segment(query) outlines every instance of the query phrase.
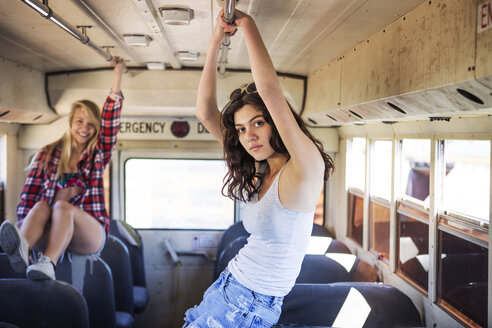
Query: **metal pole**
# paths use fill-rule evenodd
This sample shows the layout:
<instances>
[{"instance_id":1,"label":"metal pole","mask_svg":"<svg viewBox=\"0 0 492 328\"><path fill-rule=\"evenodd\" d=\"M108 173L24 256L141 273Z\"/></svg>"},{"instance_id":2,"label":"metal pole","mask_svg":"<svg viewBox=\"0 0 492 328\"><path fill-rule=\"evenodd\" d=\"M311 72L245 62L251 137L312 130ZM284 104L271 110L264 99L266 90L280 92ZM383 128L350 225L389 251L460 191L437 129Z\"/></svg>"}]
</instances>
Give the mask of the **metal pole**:
<instances>
[{"instance_id":1,"label":"metal pole","mask_svg":"<svg viewBox=\"0 0 492 328\"><path fill-rule=\"evenodd\" d=\"M77 39L82 43L87 45L95 50L108 61L112 61L113 57L107 53L101 48L90 41L88 37L81 32L76 28L71 25L58 15L50 8L37 0L20 0L24 3L41 14L41 16L52 21L71 35Z\"/></svg>"},{"instance_id":2,"label":"metal pole","mask_svg":"<svg viewBox=\"0 0 492 328\"><path fill-rule=\"evenodd\" d=\"M219 61L219 72L222 76L225 72L225 65L227 62L227 56L230 44L230 34L227 32L222 43L221 54ZM224 13L223 20L230 24L234 21L235 4L235 0L226 0L224 4Z\"/></svg>"}]
</instances>

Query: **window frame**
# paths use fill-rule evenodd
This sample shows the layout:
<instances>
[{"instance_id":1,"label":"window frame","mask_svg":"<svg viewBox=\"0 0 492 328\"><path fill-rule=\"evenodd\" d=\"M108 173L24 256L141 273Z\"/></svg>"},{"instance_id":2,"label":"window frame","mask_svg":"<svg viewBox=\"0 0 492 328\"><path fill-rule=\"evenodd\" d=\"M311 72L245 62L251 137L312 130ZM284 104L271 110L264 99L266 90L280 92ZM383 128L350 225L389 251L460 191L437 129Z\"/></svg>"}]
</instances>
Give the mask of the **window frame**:
<instances>
[{"instance_id":1,"label":"window frame","mask_svg":"<svg viewBox=\"0 0 492 328\"><path fill-rule=\"evenodd\" d=\"M366 136L365 171L365 191L350 186L347 171L351 168L346 164L345 180L347 203L346 228L346 238L352 242L354 246L370 254L375 255L369 245L370 235L369 207L372 200L381 205L382 199L371 195L371 184L374 179L372 168L374 164L374 141L381 140L389 140L393 141L391 186L392 190L390 204L390 272L400 277L406 283L419 292L424 292L421 288L407 279L397 271L399 250L391 247L398 247L397 242L399 235L399 226L396 216L398 212L397 204L401 202L422 212L428 213L428 221L410 216L414 219L429 226L429 269L428 292L423 294L430 302L435 304L446 312L450 309L438 304L437 286L438 282L437 268L439 241L437 237L440 230L488 249L492 241L492 233L490 229L490 221L492 221L492 182L490 186L491 199L489 215L489 223L472 216L443 209L443 200L445 165L445 140L487 140L490 144L490 155L489 160L491 173L489 178L492 181L492 139L490 135L442 135L436 134L425 137L419 136L395 136L391 138ZM401 166L402 140L407 139L425 139L431 142L430 157L429 204L409 196L404 195L400 187L401 179ZM349 234L351 219L349 208L349 198L351 194L364 199L364 221L363 245L353 240ZM481 233L483 238L478 238L460 230L448 226L442 222L443 218ZM461 323L469 323L469 318L455 308L453 317ZM353 138L362 138L354 135L344 137L348 145ZM492 300L492 286L488 285L488 301ZM349 152L350 148L346 147L346 161L350 159ZM492 281L492 270L489 268L489 282ZM492 255L489 255L489 261L492 261ZM386 263L377 259L378 263ZM489 317L492 313L489 309Z\"/></svg>"},{"instance_id":2,"label":"window frame","mask_svg":"<svg viewBox=\"0 0 492 328\"><path fill-rule=\"evenodd\" d=\"M475 224L477 228L487 224L488 228L492 215L492 183L492 139L483 138L474 138L457 137L453 138L436 138L442 148L442 152L439 153L440 166L441 172L439 172L441 180L440 182L439 199L439 215L445 215L464 222L466 224ZM446 152L446 140L455 140L478 141L489 141L489 170L491 171L489 175L489 223L477 217L464 213L442 208L442 204L444 203L444 191L446 164L447 157Z\"/></svg>"},{"instance_id":3,"label":"window frame","mask_svg":"<svg viewBox=\"0 0 492 328\"><path fill-rule=\"evenodd\" d=\"M362 226L362 239L360 244L351 234L352 220L351 214L352 212L350 208L350 198L352 195L361 199L362 199L363 205L362 212L364 212L364 208L365 196L364 192L357 188L351 188L348 188L347 195L347 214L348 218L347 221L346 234L347 238L348 238L361 247L363 247L364 236L365 222L363 217ZM364 213L363 216L364 218Z\"/></svg>"},{"instance_id":4,"label":"window frame","mask_svg":"<svg viewBox=\"0 0 492 328\"><path fill-rule=\"evenodd\" d=\"M427 281L428 286L426 290L421 286L416 283L401 270L399 263L400 251L401 247L399 242L401 234L400 227L400 222L398 219L398 214L401 214L421 223L427 225L429 232L430 230L430 226L429 215L430 211L419 204L408 200L401 199L396 201L397 232L397 236L398 242L397 241L396 264L396 274L403 279L410 285L414 288L419 292L427 297L429 293L429 277ZM421 213L422 217L414 215L414 214L404 209L400 208L400 204L404 206L415 210ZM427 214L427 219L421 218ZM412 197L409 197L413 200L420 201ZM429 263L432 258L429 257ZM430 248L429 250L429 254L430 256Z\"/></svg>"}]
</instances>

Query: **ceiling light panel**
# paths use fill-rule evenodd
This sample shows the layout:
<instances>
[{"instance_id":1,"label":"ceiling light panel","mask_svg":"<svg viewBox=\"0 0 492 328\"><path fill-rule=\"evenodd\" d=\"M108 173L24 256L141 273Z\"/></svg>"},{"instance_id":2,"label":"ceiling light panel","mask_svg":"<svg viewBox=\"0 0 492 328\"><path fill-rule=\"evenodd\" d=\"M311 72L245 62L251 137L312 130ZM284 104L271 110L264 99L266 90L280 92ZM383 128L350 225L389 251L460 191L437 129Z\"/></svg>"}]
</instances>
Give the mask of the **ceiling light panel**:
<instances>
[{"instance_id":1,"label":"ceiling light panel","mask_svg":"<svg viewBox=\"0 0 492 328\"><path fill-rule=\"evenodd\" d=\"M194 13L193 9L180 7L171 7L165 6L159 8L159 12L165 24L172 25L189 25L194 18Z\"/></svg>"},{"instance_id":2,"label":"ceiling light panel","mask_svg":"<svg viewBox=\"0 0 492 328\"><path fill-rule=\"evenodd\" d=\"M184 61L197 61L198 58L200 54L198 51L178 51L176 54L179 60Z\"/></svg>"},{"instance_id":3,"label":"ceiling light panel","mask_svg":"<svg viewBox=\"0 0 492 328\"><path fill-rule=\"evenodd\" d=\"M124 34L123 37L126 44L130 46L148 46L152 39L149 35L143 34Z\"/></svg>"}]
</instances>

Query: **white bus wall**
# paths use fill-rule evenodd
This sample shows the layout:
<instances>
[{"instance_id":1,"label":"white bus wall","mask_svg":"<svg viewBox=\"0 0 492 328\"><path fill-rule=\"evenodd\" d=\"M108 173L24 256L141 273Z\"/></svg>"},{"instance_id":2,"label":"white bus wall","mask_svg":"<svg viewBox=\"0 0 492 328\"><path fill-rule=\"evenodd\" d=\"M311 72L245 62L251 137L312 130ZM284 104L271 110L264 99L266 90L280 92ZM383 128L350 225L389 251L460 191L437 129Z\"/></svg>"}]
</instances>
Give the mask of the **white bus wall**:
<instances>
[{"instance_id":1,"label":"white bus wall","mask_svg":"<svg viewBox=\"0 0 492 328\"><path fill-rule=\"evenodd\" d=\"M26 66L12 62L6 59L0 58L0 114L7 113L1 117L0 121L30 124L39 124L51 122L58 117L49 107L46 96L45 83L45 74Z\"/></svg>"},{"instance_id":2,"label":"white bus wall","mask_svg":"<svg viewBox=\"0 0 492 328\"><path fill-rule=\"evenodd\" d=\"M309 74L305 116L320 126L329 126L361 122L413 120L431 116L453 116L475 114L490 114L492 106L492 29L481 30L477 27L482 17L477 13L480 4L487 1L440 0L425 2L330 63ZM461 89L480 98L483 104L475 102L462 96L456 89ZM388 103L398 106L405 113L393 109Z\"/></svg>"}]
</instances>

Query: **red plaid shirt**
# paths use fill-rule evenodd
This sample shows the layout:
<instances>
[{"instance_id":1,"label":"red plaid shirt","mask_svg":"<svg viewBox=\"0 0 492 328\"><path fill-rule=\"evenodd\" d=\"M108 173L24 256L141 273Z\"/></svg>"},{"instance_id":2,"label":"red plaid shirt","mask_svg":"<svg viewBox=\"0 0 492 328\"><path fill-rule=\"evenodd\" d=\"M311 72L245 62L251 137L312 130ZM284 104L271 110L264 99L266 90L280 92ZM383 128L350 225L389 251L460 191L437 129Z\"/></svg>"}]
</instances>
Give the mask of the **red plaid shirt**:
<instances>
[{"instance_id":1,"label":"red plaid shirt","mask_svg":"<svg viewBox=\"0 0 492 328\"><path fill-rule=\"evenodd\" d=\"M103 181L103 175L105 167L109 162L116 143L117 134L120 127L120 113L123 99L122 95L110 94L105 103L101 115L101 127L97 144L95 149L91 154L85 149L81 155L78 164L79 171L84 185L81 193L71 198L69 202L85 211L104 224L107 233L109 233L109 218L105 207ZM56 188L56 174L61 154L61 141L55 148L47 161L46 169L42 169L42 164L47 155L47 147L42 148L38 153L33 163L20 196L20 202L17 208L17 216L20 224L34 205L40 201L44 201L52 205Z\"/></svg>"}]
</instances>

